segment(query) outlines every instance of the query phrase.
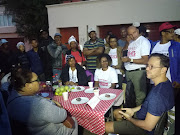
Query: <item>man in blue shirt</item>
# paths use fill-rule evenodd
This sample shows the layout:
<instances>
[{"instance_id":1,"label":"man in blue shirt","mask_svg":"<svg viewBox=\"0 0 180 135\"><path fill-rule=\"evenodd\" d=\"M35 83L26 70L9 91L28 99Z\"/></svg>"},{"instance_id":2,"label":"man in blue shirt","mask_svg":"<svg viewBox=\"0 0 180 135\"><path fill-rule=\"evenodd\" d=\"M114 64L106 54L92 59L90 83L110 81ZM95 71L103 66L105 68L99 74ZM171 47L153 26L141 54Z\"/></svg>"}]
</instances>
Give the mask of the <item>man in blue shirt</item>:
<instances>
[{"instance_id":1,"label":"man in blue shirt","mask_svg":"<svg viewBox=\"0 0 180 135\"><path fill-rule=\"evenodd\" d=\"M126 43L127 31L128 30L124 27L123 27L120 29L120 33L121 37L118 41L118 46L124 47Z\"/></svg>"},{"instance_id":2,"label":"man in blue shirt","mask_svg":"<svg viewBox=\"0 0 180 135\"><path fill-rule=\"evenodd\" d=\"M166 112L171 109L174 105L174 94L173 89L171 83L166 76L166 73L169 66L169 59L168 57L163 55L164 54L159 54L155 53L150 56L146 69L147 77L153 81L155 86L152 89L145 100L143 104L137 107L133 108L124 108L118 109L114 111L114 115L117 120L121 120L122 121L106 122L105 126L107 134L108 133L130 134L129 135L135 134L140 135L145 135L149 134L152 135L155 127L160 118L164 112ZM127 120L122 120L122 118L124 118ZM135 117L133 117L134 115L135 113Z\"/></svg>"},{"instance_id":3,"label":"man in blue shirt","mask_svg":"<svg viewBox=\"0 0 180 135\"><path fill-rule=\"evenodd\" d=\"M38 43L37 39L31 39L31 40L30 42L33 48L29 51L27 53L28 58L30 62L31 67L31 71L36 73L37 74L40 81L46 81L45 79L45 75L43 69L42 62L39 56L38 51Z\"/></svg>"}]
</instances>

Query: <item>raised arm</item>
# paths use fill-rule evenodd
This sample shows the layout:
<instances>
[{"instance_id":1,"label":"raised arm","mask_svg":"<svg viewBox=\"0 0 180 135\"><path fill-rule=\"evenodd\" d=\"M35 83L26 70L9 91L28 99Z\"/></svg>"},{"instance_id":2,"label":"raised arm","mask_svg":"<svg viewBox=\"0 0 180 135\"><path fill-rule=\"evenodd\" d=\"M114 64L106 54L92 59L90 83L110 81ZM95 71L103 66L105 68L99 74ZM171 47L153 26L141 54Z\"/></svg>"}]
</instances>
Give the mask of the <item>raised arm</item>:
<instances>
[{"instance_id":1,"label":"raised arm","mask_svg":"<svg viewBox=\"0 0 180 135\"><path fill-rule=\"evenodd\" d=\"M57 58L60 53L62 53L62 47L61 46L57 46L57 48L53 48L50 44L47 48L48 48L48 51L50 55L54 58Z\"/></svg>"}]
</instances>

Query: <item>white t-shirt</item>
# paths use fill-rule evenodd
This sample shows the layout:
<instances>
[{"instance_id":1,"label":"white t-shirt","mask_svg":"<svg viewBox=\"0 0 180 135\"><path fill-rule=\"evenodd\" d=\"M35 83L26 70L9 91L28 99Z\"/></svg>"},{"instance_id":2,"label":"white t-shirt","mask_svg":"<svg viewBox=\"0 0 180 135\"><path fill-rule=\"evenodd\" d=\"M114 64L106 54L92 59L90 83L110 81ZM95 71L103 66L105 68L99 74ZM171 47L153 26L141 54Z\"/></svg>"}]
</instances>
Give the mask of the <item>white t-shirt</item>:
<instances>
[{"instance_id":1,"label":"white t-shirt","mask_svg":"<svg viewBox=\"0 0 180 135\"><path fill-rule=\"evenodd\" d=\"M69 81L71 81L75 83L78 82L77 74L77 70L75 69L73 72L69 66Z\"/></svg>"},{"instance_id":2,"label":"white t-shirt","mask_svg":"<svg viewBox=\"0 0 180 135\"><path fill-rule=\"evenodd\" d=\"M110 49L109 54L112 60L112 64L113 66L117 66L118 64L117 50L117 48L113 48L115 49ZM117 74L122 74L120 71L120 69L116 69Z\"/></svg>"},{"instance_id":3,"label":"white t-shirt","mask_svg":"<svg viewBox=\"0 0 180 135\"><path fill-rule=\"evenodd\" d=\"M168 57L169 57L169 51L168 50L171 44L170 40L168 43L164 44L160 44L160 40L155 46L152 51L151 54L156 53L163 54ZM166 75L166 77L171 81L170 69L169 67ZM152 80L151 83L152 84L153 84Z\"/></svg>"},{"instance_id":4,"label":"white t-shirt","mask_svg":"<svg viewBox=\"0 0 180 135\"><path fill-rule=\"evenodd\" d=\"M115 69L111 67L107 67L109 68L105 71L102 70L102 67L101 69L97 69L95 70L94 81L99 81L99 84L100 88L109 88L111 87L111 83L118 83L118 77Z\"/></svg>"},{"instance_id":5,"label":"white t-shirt","mask_svg":"<svg viewBox=\"0 0 180 135\"><path fill-rule=\"evenodd\" d=\"M129 44L128 49L128 57L131 59L140 59L143 57L141 56L149 55L150 53L151 44L150 44L149 40L142 36L139 37L139 38ZM124 63L126 71L127 70L134 70L140 68L146 67L146 65L142 64L138 64L127 62L125 63Z\"/></svg>"}]
</instances>

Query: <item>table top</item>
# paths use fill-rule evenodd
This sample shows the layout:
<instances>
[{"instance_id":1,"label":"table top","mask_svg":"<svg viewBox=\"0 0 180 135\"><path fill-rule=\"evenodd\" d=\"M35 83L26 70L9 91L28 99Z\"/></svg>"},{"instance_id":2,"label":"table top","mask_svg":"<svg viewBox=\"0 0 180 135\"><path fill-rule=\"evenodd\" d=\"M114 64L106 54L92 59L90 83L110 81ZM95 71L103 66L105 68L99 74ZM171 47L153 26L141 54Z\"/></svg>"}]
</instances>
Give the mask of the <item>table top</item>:
<instances>
[{"instance_id":1,"label":"table top","mask_svg":"<svg viewBox=\"0 0 180 135\"><path fill-rule=\"evenodd\" d=\"M99 95L105 93L112 93L116 94L116 97L114 99L108 100L100 100L100 101L94 109L93 109L88 105L85 104L87 103L81 104L72 104L71 102L74 98L81 97L86 97L90 100L94 95L94 93L86 93L83 91L75 92L71 92L70 91L69 96L67 101L64 101L62 96L55 96L54 95L53 100L60 102L64 109L65 109L72 114L71 115L77 119L79 125L80 125L85 128L91 132L96 134L101 135L105 133L105 118L104 116L105 114L119 98L123 98L123 94L122 90L114 89L99 88L100 90ZM82 86L86 89L90 87Z\"/></svg>"}]
</instances>

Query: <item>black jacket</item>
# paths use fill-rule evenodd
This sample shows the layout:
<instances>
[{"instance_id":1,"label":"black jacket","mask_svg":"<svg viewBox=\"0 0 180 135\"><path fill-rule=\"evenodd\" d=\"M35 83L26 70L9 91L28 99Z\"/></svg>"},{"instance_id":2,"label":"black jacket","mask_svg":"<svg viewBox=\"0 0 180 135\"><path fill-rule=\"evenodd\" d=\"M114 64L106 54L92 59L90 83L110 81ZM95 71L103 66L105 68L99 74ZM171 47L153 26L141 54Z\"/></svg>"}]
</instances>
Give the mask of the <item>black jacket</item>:
<instances>
[{"instance_id":1,"label":"black jacket","mask_svg":"<svg viewBox=\"0 0 180 135\"><path fill-rule=\"evenodd\" d=\"M16 55L16 65L19 65L23 68L31 70L30 69L30 63L26 53L27 52L23 52L23 53L19 51L18 51Z\"/></svg>"},{"instance_id":2,"label":"black jacket","mask_svg":"<svg viewBox=\"0 0 180 135\"><path fill-rule=\"evenodd\" d=\"M45 74L46 80L50 80L48 79L52 78L52 58L47 49L47 46L53 42L52 36L51 38L49 35L48 39L41 39L39 42L39 46L38 53L41 59L43 65L43 69Z\"/></svg>"},{"instance_id":3,"label":"black jacket","mask_svg":"<svg viewBox=\"0 0 180 135\"><path fill-rule=\"evenodd\" d=\"M75 64L77 71L78 85L83 86L87 86L88 82L88 79L84 69L78 64L76 62L76 66ZM67 63L66 66L62 69L61 78L63 84L68 81L69 81L69 66Z\"/></svg>"}]
</instances>

